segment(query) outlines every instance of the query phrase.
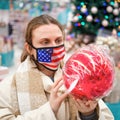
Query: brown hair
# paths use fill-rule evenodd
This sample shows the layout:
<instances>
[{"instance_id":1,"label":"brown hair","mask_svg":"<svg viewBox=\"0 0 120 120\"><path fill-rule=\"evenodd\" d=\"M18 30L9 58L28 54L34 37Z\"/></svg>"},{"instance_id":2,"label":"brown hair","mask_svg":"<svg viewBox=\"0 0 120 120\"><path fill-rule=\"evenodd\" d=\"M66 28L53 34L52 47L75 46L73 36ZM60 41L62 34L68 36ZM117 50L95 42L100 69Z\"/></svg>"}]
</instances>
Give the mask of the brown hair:
<instances>
[{"instance_id":1,"label":"brown hair","mask_svg":"<svg viewBox=\"0 0 120 120\"><path fill-rule=\"evenodd\" d=\"M25 42L30 43L28 44L32 44L32 31L38 27L42 25L50 24L54 24L58 26L62 32L63 34L64 39L65 39L65 35L63 27L57 20L52 17L48 15L44 14L44 15L39 16L32 19L28 24L26 31L25 38ZM34 57L30 55L25 49L25 47L21 56L21 62L22 62L28 57L26 56L30 56L32 58ZM31 46L29 46L29 49L31 49Z\"/></svg>"}]
</instances>

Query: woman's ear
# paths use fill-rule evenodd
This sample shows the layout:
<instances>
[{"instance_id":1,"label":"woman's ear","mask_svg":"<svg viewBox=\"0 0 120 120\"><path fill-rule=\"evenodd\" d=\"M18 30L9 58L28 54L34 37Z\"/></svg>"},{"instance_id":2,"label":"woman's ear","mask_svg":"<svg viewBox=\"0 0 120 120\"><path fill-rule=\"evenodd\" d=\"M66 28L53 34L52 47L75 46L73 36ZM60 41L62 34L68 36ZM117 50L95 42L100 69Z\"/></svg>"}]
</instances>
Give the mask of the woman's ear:
<instances>
[{"instance_id":1,"label":"woman's ear","mask_svg":"<svg viewBox=\"0 0 120 120\"><path fill-rule=\"evenodd\" d=\"M31 52L32 48L30 51L30 47L28 43L26 42L25 41L24 47L29 54L33 53Z\"/></svg>"}]
</instances>

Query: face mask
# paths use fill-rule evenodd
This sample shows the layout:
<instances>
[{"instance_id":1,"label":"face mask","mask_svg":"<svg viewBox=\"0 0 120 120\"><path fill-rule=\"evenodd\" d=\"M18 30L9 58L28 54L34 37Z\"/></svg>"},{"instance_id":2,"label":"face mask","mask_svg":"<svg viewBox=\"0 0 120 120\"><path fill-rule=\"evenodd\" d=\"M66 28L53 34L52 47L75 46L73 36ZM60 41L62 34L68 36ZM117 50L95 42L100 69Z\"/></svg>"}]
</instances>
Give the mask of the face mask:
<instances>
[{"instance_id":1,"label":"face mask","mask_svg":"<svg viewBox=\"0 0 120 120\"><path fill-rule=\"evenodd\" d=\"M62 59L64 58L65 54L65 50L64 45L62 45L54 47L49 47L39 48L35 48L32 44L31 46L35 49L36 49L37 61L43 65L45 67L50 70L56 71Z\"/></svg>"}]
</instances>

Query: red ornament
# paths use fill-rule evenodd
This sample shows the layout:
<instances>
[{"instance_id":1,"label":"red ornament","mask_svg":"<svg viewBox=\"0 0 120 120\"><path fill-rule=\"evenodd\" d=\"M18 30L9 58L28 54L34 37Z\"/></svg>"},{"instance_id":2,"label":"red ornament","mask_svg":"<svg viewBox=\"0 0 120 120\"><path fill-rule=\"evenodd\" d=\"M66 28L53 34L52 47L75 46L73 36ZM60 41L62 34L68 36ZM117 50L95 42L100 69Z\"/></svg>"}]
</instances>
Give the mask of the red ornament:
<instances>
[{"instance_id":1,"label":"red ornament","mask_svg":"<svg viewBox=\"0 0 120 120\"><path fill-rule=\"evenodd\" d=\"M84 97L88 99L95 99L104 97L107 94L111 91L113 85L114 75L114 65L112 60L106 51L108 49L102 48L104 47L99 47L95 45L90 45L85 47L84 47L75 52L68 60L63 68L63 75L64 83L66 87L71 94L77 98L82 98Z\"/></svg>"}]
</instances>

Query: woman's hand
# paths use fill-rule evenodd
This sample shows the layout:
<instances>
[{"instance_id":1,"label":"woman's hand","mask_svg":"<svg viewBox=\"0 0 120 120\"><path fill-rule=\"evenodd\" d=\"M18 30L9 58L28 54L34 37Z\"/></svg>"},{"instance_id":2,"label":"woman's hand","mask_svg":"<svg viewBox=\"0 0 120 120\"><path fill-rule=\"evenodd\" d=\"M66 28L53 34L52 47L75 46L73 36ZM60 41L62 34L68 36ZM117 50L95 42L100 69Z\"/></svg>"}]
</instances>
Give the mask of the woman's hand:
<instances>
[{"instance_id":1,"label":"woman's hand","mask_svg":"<svg viewBox=\"0 0 120 120\"><path fill-rule=\"evenodd\" d=\"M76 107L77 107L79 112L84 115L89 115L93 113L97 105L97 101L88 100L84 99L80 100L82 99L76 99L75 101Z\"/></svg>"},{"instance_id":2,"label":"woman's hand","mask_svg":"<svg viewBox=\"0 0 120 120\"><path fill-rule=\"evenodd\" d=\"M52 87L52 88L49 101L52 109L56 116L57 114L57 113L61 105L61 104L66 97L67 97L68 93L66 93L66 92L59 96L58 95L58 91L59 89L63 84L62 78L56 81L55 82Z\"/></svg>"}]
</instances>

